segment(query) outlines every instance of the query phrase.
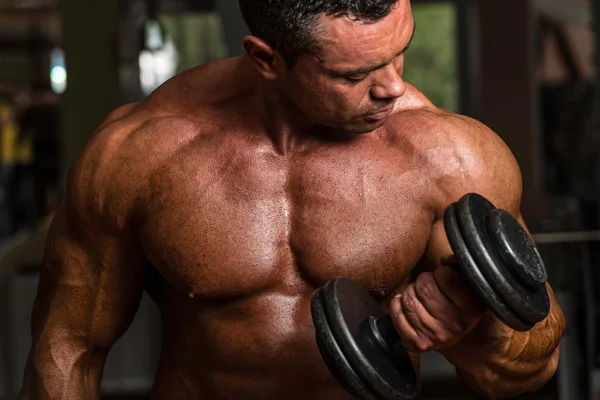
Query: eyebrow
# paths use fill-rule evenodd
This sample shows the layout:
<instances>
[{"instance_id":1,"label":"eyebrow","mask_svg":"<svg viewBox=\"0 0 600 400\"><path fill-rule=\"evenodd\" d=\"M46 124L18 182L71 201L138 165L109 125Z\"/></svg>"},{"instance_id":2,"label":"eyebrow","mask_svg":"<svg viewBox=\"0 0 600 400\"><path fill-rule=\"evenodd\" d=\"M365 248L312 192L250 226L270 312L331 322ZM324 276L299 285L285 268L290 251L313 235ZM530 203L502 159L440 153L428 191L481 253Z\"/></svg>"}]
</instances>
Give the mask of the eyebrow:
<instances>
[{"instance_id":1,"label":"eyebrow","mask_svg":"<svg viewBox=\"0 0 600 400\"><path fill-rule=\"evenodd\" d=\"M357 75L371 72L382 68L391 63L391 60L376 66L362 67L357 69L349 70L330 70L334 73L340 75ZM416 21L413 21L413 31L410 39L408 43L402 51L397 54L394 58L398 57L407 51L410 47L412 42L415 35L416 27Z\"/></svg>"}]
</instances>

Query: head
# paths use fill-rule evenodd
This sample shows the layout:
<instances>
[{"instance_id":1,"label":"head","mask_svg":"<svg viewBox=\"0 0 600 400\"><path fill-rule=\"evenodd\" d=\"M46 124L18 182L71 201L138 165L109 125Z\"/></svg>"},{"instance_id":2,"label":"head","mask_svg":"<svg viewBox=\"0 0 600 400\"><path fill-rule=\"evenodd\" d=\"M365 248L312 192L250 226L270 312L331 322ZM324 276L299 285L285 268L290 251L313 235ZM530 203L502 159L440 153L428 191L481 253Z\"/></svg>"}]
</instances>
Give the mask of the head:
<instances>
[{"instance_id":1,"label":"head","mask_svg":"<svg viewBox=\"0 0 600 400\"><path fill-rule=\"evenodd\" d=\"M252 34L244 39L243 46L248 56L265 79L272 82L284 101L304 117L315 123L357 133L368 133L381 126L385 121L385 114L374 115L392 108L396 100L404 94L406 85L402 79L404 56L414 33L414 25L409 0L239 0L242 12Z\"/></svg>"}]
</instances>

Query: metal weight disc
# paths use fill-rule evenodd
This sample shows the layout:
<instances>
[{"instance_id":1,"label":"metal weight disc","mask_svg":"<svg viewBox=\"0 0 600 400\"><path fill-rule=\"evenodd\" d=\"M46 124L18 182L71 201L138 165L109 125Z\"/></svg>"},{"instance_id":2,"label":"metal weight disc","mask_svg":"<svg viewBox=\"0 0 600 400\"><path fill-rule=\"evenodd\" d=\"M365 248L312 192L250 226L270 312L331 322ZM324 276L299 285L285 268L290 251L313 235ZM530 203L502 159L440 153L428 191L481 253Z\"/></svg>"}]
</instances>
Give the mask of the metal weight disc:
<instances>
[{"instance_id":1,"label":"metal weight disc","mask_svg":"<svg viewBox=\"0 0 600 400\"><path fill-rule=\"evenodd\" d=\"M532 325L546 318L549 312L549 298L546 290L530 291L516 279L497 254L488 231L488 219L490 212L497 208L483 197L475 194L468 194L459 201L457 208L457 218L463 238L482 274L486 277L489 284L512 311L524 321ZM533 258L536 254L530 254L522 258ZM513 235L512 231L507 235ZM506 239L512 241L511 237Z\"/></svg>"},{"instance_id":2,"label":"metal weight disc","mask_svg":"<svg viewBox=\"0 0 600 400\"><path fill-rule=\"evenodd\" d=\"M330 328L340 348L355 372L370 388L380 398L386 400L403 400L414 399L417 394L417 379L414 367L407 352L399 346L394 355L387 354L380 350L376 344L372 342L368 333L370 317L382 318L385 314L381 307L368 292L352 281L344 278L331 280L325 287L324 298L325 308Z\"/></svg>"},{"instance_id":3,"label":"metal weight disc","mask_svg":"<svg viewBox=\"0 0 600 400\"><path fill-rule=\"evenodd\" d=\"M324 306L324 288L320 288L313 296L311 303L311 310L316 337L317 346L325 363L334 377L347 392L363 400L380 400L361 380L354 371L344 355L330 329Z\"/></svg>"},{"instance_id":4,"label":"metal weight disc","mask_svg":"<svg viewBox=\"0 0 600 400\"><path fill-rule=\"evenodd\" d=\"M354 396L364 400L380 400L361 380L350 365L338 345L330 328L324 306L324 288L321 288L315 292L311 301L311 310L318 348L325 363L334 377L346 391Z\"/></svg>"},{"instance_id":5,"label":"metal weight disc","mask_svg":"<svg viewBox=\"0 0 600 400\"><path fill-rule=\"evenodd\" d=\"M548 280L547 273L542 258L533 242L527 232L521 225L508 211L500 209L491 210L488 220L488 231L497 253L515 278L530 291L538 291L544 287Z\"/></svg>"},{"instance_id":6,"label":"metal weight disc","mask_svg":"<svg viewBox=\"0 0 600 400\"><path fill-rule=\"evenodd\" d=\"M446 208L444 215L444 225L447 237L458 262L456 266L460 275L470 282L472 286L489 308L499 319L512 328L519 331L526 331L532 328L533 324L527 322L522 319L509 308L488 282L487 278L482 273L470 252L465 241L457 219L457 203L454 203Z\"/></svg>"}]
</instances>

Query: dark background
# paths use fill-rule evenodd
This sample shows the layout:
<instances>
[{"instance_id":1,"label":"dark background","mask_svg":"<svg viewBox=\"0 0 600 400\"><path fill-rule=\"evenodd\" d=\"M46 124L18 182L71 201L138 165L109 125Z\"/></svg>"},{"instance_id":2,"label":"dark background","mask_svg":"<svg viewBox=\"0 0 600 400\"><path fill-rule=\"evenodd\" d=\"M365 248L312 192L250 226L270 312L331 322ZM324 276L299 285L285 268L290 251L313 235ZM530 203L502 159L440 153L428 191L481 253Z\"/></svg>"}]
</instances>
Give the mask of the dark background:
<instances>
[{"instance_id":1,"label":"dark background","mask_svg":"<svg viewBox=\"0 0 600 400\"><path fill-rule=\"evenodd\" d=\"M600 97L598 93L599 48L600 4L585 0L474 0L412 1L418 31L407 57L406 79L424 91L437 105L479 119L491 127L507 142L521 165L524 182L523 215L538 244L549 271L550 280L569 320L558 375L542 392L520 398L575 400L600 398L600 349L598 307L600 300L599 204L600 196ZM204 63L241 54L240 40L247 32L234 0L209 1L189 0L102 0L0 0L0 399L14 399L22 379L23 366L30 343L29 320L46 229L62 194L64 177L77 153L107 113L123 103L139 100L173 74ZM156 308L145 298L134 324L110 353L102 385L106 398L145 398L151 386L160 344L160 324ZM424 399L478 399L457 382L452 367L434 353L423 355ZM158 41L144 41L155 36L146 29L153 20L160 23Z\"/></svg>"}]
</instances>

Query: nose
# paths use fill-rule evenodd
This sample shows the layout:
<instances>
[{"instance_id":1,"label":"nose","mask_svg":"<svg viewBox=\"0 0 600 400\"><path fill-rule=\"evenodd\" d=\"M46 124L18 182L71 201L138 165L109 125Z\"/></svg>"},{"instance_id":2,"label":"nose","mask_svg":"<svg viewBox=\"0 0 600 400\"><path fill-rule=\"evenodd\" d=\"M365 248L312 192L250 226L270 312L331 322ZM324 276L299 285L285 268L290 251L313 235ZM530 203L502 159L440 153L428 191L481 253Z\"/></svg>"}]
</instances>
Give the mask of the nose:
<instances>
[{"instance_id":1,"label":"nose","mask_svg":"<svg viewBox=\"0 0 600 400\"><path fill-rule=\"evenodd\" d=\"M377 99L396 99L404 95L406 88L406 84L402 77L401 70L399 73L393 63L377 71L377 78L376 82L373 86L371 92L372 96Z\"/></svg>"}]
</instances>

